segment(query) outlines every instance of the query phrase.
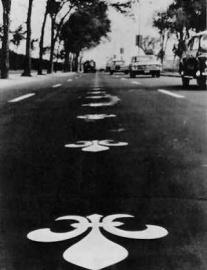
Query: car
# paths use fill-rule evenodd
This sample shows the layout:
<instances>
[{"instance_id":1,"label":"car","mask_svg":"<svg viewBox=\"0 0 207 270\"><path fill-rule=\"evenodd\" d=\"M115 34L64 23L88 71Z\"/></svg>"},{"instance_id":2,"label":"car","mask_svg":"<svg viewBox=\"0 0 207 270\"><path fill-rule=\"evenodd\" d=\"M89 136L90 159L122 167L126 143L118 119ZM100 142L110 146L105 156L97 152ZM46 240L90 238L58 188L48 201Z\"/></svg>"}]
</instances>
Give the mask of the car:
<instances>
[{"instance_id":1,"label":"car","mask_svg":"<svg viewBox=\"0 0 207 270\"><path fill-rule=\"evenodd\" d=\"M94 60L89 60L91 61L88 60L84 62L83 65L83 69L84 73L92 72L95 73L96 71L96 64Z\"/></svg>"},{"instance_id":2,"label":"car","mask_svg":"<svg viewBox=\"0 0 207 270\"><path fill-rule=\"evenodd\" d=\"M126 74L128 74L129 70L128 66L124 63L126 62L122 60L114 60L111 62L110 69L110 74L113 75L113 73L118 72L122 72Z\"/></svg>"},{"instance_id":3,"label":"car","mask_svg":"<svg viewBox=\"0 0 207 270\"><path fill-rule=\"evenodd\" d=\"M207 66L207 30L196 34L188 41L186 50L184 51L180 61L179 71L182 78L182 83L184 88L188 87L191 79L195 78L200 89L206 89Z\"/></svg>"},{"instance_id":4,"label":"car","mask_svg":"<svg viewBox=\"0 0 207 270\"><path fill-rule=\"evenodd\" d=\"M131 62L129 66L129 73L131 78L137 77L135 76L137 75L143 75L149 74L153 77L160 77L160 73L162 69L162 66L160 62L158 62L155 55L142 55L138 56L133 56L131 60Z\"/></svg>"},{"instance_id":5,"label":"car","mask_svg":"<svg viewBox=\"0 0 207 270\"><path fill-rule=\"evenodd\" d=\"M106 63L105 72L110 72L110 69L111 63L109 62Z\"/></svg>"}]
</instances>

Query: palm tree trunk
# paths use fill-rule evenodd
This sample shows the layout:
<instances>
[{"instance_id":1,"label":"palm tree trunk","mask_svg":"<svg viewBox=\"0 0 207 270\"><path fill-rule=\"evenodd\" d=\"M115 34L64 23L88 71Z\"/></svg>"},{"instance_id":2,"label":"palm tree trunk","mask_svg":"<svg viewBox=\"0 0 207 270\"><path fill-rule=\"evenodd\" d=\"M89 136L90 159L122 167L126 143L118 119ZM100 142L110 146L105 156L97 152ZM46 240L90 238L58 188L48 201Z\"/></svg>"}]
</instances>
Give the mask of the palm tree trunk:
<instances>
[{"instance_id":1,"label":"palm tree trunk","mask_svg":"<svg viewBox=\"0 0 207 270\"><path fill-rule=\"evenodd\" d=\"M48 72L49 74L53 73L54 64L53 61L54 52L55 44L54 36L55 26L55 18L52 14L51 19L51 42L50 57Z\"/></svg>"},{"instance_id":2,"label":"palm tree trunk","mask_svg":"<svg viewBox=\"0 0 207 270\"><path fill-rule=\"evenodd\" d=\"M2 53L1 62L2 60L1 69L1 78L3 79L7 79L9 76L9 38L10 20L11 1L12 0L2 0L3 10L3 33L4 35L2 43Z\"/></svg>"},{"instance_id":3,"label":"palm tree trunk","mask_svg":"<svg viewBox=\"0 0 207 270\"><path fill-rule=\"evenodd\" d=\"M27 17L27 31L26 48L26 54L24 70L22 74L22 76L31 76L31 22L32 8L33 0L29 0L28 14Z\"/></svg>"},{"instance_id":4,"label":"palm tree trunk","mask_svg":"<svg viewBox=\"0 0 207 270\"><path fill-rule=\"evenodd\" d=\"M41 31L41 34L39 46L39 58L38 73L40 75L42 75L42 66L43 62L44 46L44 41L45 27L48 13L47 10L47 6L46 8L46 12L45 10L44 18Z\"/></svg>"},{"instance_id":5,"label":"palm tree trunk","mask_svg":"<svg viewBox=\"0 0 207 270\"><path fill-rule=\"evenodd\" d=\"M75 71L78 72L79 70L79 58L80 52L77 52L75 58Z\"/></svg>"}]
</instances>

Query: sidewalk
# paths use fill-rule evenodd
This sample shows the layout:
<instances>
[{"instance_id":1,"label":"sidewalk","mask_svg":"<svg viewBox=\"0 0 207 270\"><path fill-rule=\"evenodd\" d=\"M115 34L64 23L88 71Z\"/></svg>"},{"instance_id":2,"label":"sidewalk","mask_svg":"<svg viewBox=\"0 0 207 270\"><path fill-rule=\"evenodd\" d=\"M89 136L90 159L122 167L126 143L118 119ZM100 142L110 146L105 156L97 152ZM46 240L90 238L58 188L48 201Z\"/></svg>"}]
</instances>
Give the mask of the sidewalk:
<instances>
[{"instance_id":1,"label":"sidewalk","mask_svg":"<svg viewBox=\"0 0 207 270\"><path fill-rule=\"evenodd\" d=\"M180 74L177 72L173 72L163 71L162 73L161 71L161 76L174 77L180 77Z\"/></svg>"},{"instance_id":2,"label":"sidewalk","mask_svg":"<svg viewBox=\"0 0 207 270\"><path fill-rule=\"evenodd\" d=\"M32 75L31 77L27 77L21 76L22 72L23 71L10 71L9 78L7 79L0 79L0 89L1 91L2 87L18 85L24 83L33 82L46 79L46 78L51 77L60 77L71 76L77 74L74 72L58 72L50 74L39 75L38 76L37 71L32 71L31 74Z\"/></svg>"}]
</instances>

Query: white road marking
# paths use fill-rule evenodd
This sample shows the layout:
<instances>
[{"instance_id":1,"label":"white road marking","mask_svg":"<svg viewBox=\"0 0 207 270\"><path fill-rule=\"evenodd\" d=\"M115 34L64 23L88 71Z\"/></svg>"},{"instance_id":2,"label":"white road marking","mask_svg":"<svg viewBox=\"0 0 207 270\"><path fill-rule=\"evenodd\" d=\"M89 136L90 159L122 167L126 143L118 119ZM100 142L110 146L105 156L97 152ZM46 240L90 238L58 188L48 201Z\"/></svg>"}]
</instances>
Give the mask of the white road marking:
<instances>
[{"instance_id":1,"label":"white road marking","mask_svg":"<svg viewBox=\"0 0 207 270\"><path fill-rule=\"evenodd\" d=\"M35 95L34 93L29 93L31 94L27 94L19 97L11 100L7 102L9 102L12 103L21 101L22 100L29 98Z\"/></svg>"},{"instance_id":2,"label":"white road marking","mask_svg":"<svg viewBox=\"0 0 207 270\"><path fill-rule=\"evenodd\" d=\"M72 148L82 148L82 151L89 152L96 152L105 151L109 150L112 145L112 147L121 146L126 146L129 144L126 142L117 142L117 143L112 140L100 140L102 141L96 140L92 140L94 141L78 141L77 143L73 144L66 144L65 147Z\"/></svg>"},{"instance_id":3,"label":"white road marking","mask_svg":"<svg viewBox=\"0 0 207 270\"><path fill-rule=\"evenodd\" d=\"M61 86L63 84L57 84L52 86L53 88L57 88Z\"/></svg>"},{"instance_id":4,"label":"white road marking","mask_svg":"<svg viewBox=\"0 0 207 270\"><path fill-rule=\"evenodd\" d=\"M141 85L141 83L136 81L132 81L132 84Z\"/></svg>"},{"instance_id":5,"label":"white road marking","mask_svg":"<svg viewBox=\"0 0 207 270\"><path fill-rule=\"evenodd\" d=\"M125 78L121 78L121 80L128 80Z\"/></svg>"},{"instance_id":6,"label":"white road marking","mask_svg":"<svg viewBox=\"0 0 207 270\"><path fill-rule=\"evenodd\" d=\"M168 94L166 95L172 96L178 98L185 98L185 96L173 93L169 91L162 89L158 89L158 91L164 94Z\"/></svg>"},{"instance_id":7,"label":"white road marking","mask_svg":"<svg viewBox=\"0 0 207 270\"><path fill-rule=\"evenodd\" d=\"M92 94L95 95L93 94L97 95L102 94L106 94L106 92L104 91L89 91L91 92L87 92L87 94Z\"/></svg>"},{"instance_id":8,"label":"white road marking","mask_svg":"<svg viewBox=\"0 0 207 270\"><path fill-rule=\"evenodd\" d=\"M88 121L93 120L91 121L98 120L102 120L106 118L116 117L116 115L112 114L107 114L109 115L105 114L89 114L87 115L81 116L77 116L78 119L83 119L87 121L90 120Z\"/></svg>"},{"instance_id":9,"label":"white road marking","mask_svg":"<svg viewBox=\"0 0 207 270\"><path fill-rule=\"evenodd\" d=\"M107 97L104 95L100 96L96 95L97 96L87 96L86 99L102 99Z\"/></svg>"},{"instance_id":10,"label":"white road marking","mask_svg":"<svg viewBox=\"0 0 207 270\"><path fill-rule=\"evenodd\" d=\"M110 100L109 102L99 103L92 103L84 104L81 106L92 107L99 107L108 106L112 106L119 102L120 100L119 98L115 96L107 95L107 96Z\"/></svg>"},{"instance_id":11,"label":"white road marking","mask_svg":"<svg viewBox=\"0 0 207 270\"><path fill-rule=\"evenodd\" d=\"M68 262L86 269L93 270L100 270L112 265L114 265L126 259L129 254L127 250L122 246L108 239L102 234L102 230L114 235L125 238L134 239L143 239L147 240L163 238L168 235L168 231L164 228L160 226L146 224L143 230L137 231L129 231L117 228L125 223L117 221L117 219L126 218L133 218L133 215L123 214L117 214L104 217L98 214L94 214L86 217L79 216L66 216L60 217L55 220L56 222L64 220L68 221L77 221L71 224L72 230L62 233L53 232L50 228L43 228L30 232L27 236L28 239L36 242L51 243L68 240L84 234L90 228L90 232L80 240L65 250L62 257Z\"/></svg>"},{"instance_id":12,"label":"white road marking","mask_svg":"<svg viewBox=\"0 0 207 270\"><path fill-rule=\"evenodd\" d=\"M73 80L71 79L66 80L69 82L70 82Z\"/></svg>"}]
</instances>

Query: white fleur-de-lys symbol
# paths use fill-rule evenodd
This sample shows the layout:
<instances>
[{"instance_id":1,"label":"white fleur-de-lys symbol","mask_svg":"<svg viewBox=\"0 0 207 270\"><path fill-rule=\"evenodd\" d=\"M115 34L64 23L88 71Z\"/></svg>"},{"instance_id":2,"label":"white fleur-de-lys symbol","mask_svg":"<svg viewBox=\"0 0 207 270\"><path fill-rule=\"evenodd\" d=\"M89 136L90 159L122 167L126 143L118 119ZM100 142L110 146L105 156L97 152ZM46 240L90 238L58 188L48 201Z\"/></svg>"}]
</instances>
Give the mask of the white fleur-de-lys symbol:
<instances>
[{"instance_id":1,"label":"white fleur-de-lys symbol","mask_svg":"<svg viewBox=\"0 0 207 270\"><path fill-rule=\"evenodd\" d=\"M104 95L107 93L104 91L88 91L87 94L96 95L101 95L99 94Z\"/></svg>"},{"instance_id":2,"label":"white fleur-de-lys symbol","mask_svg":"<svg viewBox=\"0 0 207 270\"><path fill-rule=\"evenodd\" d=\"M109 240L101 234L100 228L102 228L106 231L117 236L133 239L156 239L164 237L168 234L168 231L162 227L153 225L148 225L141 231L128 231L117 228L124 224L123 223L115 220L122 218L130 218L134 216L123 214L111 215L104 218L101 215L95 214L86 218L78 216L66 216L56 219L56 221L69 220L73 220L77 222L71 225L75 230L63 233L56 233L50 230L50 228L45 228L33 231L28 234L27 238L33 241L40 242L55 242L67 240L78 236L84 233L89 229L91 229L90 233L80 241L67 249L63 254L63 258L67 261L75 265L92 270L98 270L115 264L125 259L128 255L128 251L123 247Z\"/></svg>"},{"instance_id":3,"label":"white fleur-de-lys symbol","mask_svg":"<svg viewBox=\"0 0 207 270\"><path fill-rule=\"evenodd\" d=\"M83 119L87 121L91 121L102 120L106 118L113 118L117 116L113 114L86 114L88 115L78 116L76 117L79 119Z\"/></svg>"},{"instance_id":4,"label":"white fleur-de-lys symbol","mask_svg":"<svg viewBox=\"0 0 207 270\"><path fill-rule=\"evenodd\" d=\"M109 98L109 101L107 102L93 102L86 104L81 105L84 107L102 107L113 106L121 100L118 97L110 95L107 95L107 98Z\"/></svg>"},{"instance_id":5,"label":"white fleur-de-lys symbol","mask_svg":"<svg viewBox=\"0 0 207 270\"><path fill-rule=\"evenodd\" d=\"M110 147L126 146L129 144L126 142L115 142L112 140L100 140L102 141L97 140L93 140L91 141L79 141L75 144L66 144L65 147L70 148L82 148L82 151L89 152L95 152L106 151L110 149Z\"/></svg>"},{"instance_id":6,"label":"white fleur-de-lys symbol","mask_svg":"<svg viewBox=\"0 0 207 270\"><path fill-rule=\"evenodd\" d=\"M90 95L92 96L87 96L86 99L101 99L106 98L109 96L107 95Z\"/></svg>"}]
</instances>

